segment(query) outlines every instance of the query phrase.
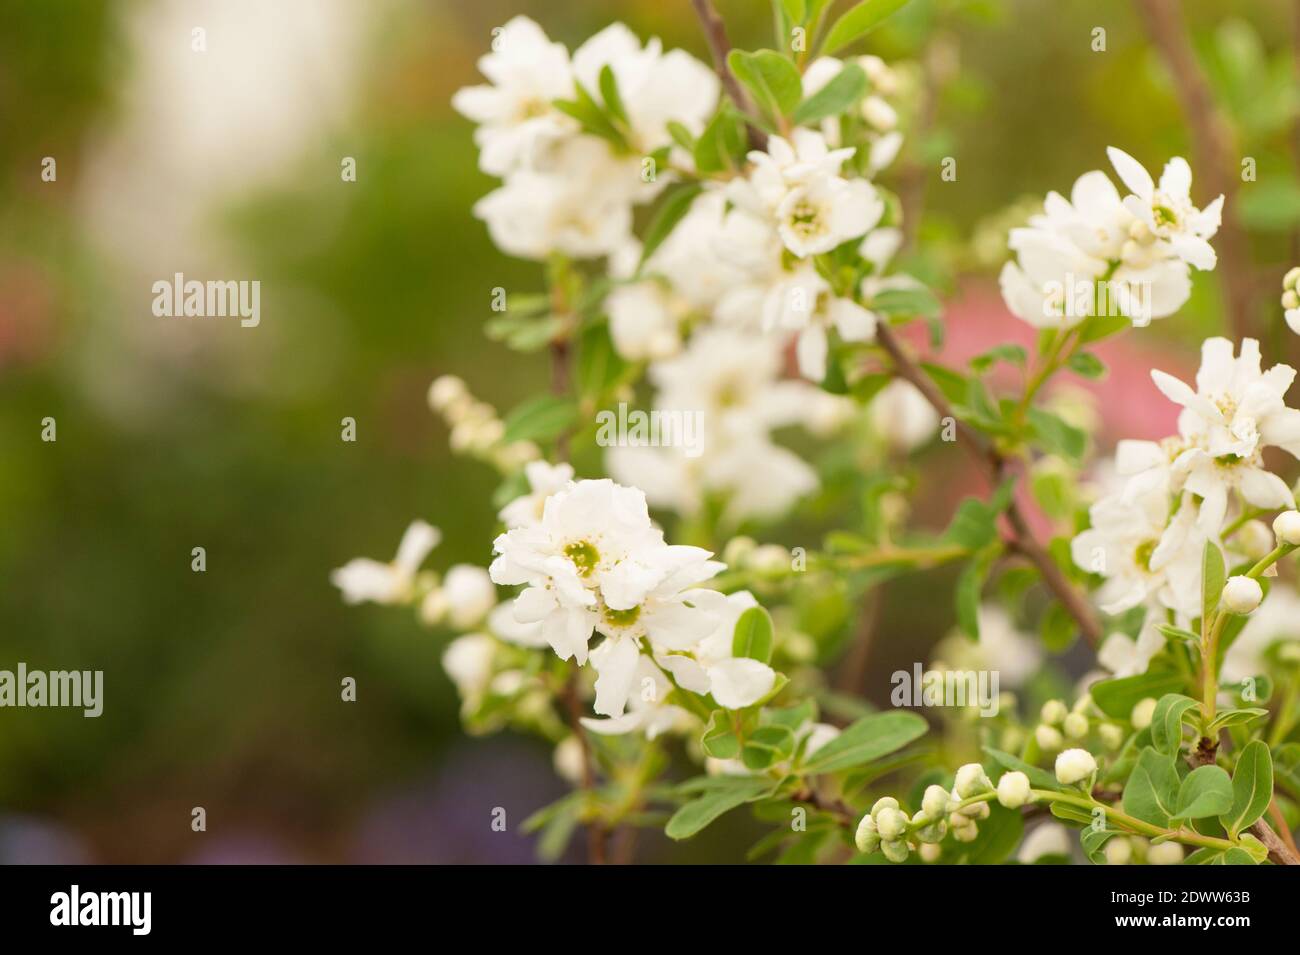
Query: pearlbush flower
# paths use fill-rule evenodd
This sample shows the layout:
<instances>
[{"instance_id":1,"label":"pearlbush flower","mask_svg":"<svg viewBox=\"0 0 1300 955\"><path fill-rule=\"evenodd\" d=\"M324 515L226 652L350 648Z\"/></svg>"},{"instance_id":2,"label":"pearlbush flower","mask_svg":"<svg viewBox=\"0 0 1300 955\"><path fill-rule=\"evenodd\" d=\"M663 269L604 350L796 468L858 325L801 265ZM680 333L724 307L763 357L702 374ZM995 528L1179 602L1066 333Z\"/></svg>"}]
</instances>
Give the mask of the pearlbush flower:
<instances>
[{"instance_id":1,"label":"pearlbush flower","mask_svg":"<svg viewBox=\"0 0 1300 955\"><path fill-rule=\"evenodd\" d=\"M1076 748L1066 750L1058 755L1055 762L1055 771L1058 781L1065 785L1071 785L1088 779L1097 769L1097 764L1095 759L1087 750Z\"/></svg>"}]
</instances>

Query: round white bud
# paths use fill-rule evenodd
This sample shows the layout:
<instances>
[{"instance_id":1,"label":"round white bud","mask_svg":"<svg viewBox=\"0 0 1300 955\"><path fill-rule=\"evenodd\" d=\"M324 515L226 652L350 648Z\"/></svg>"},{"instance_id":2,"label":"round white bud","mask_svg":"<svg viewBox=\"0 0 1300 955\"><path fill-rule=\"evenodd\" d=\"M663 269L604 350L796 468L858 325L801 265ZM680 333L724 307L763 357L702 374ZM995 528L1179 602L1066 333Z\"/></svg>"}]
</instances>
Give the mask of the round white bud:
<instances>
[{"instance_id":1,"label":"round white bud","mask_svg":"<svg viewBox=\"0 0 1300 955\"><path fill-rule=\"evenodd\" d=\"M1124 738L1124 732L1119 726L1107 723L1100 726L1098 732L1104 746L1108 749L1113 750L1117 749L1122 745Z\"/></svg>"},{"instance_id":2,"label":"round white bud","mask_svg":"<svg viewBox=\"0 0 1300 955\"><path fill-rule=\"evenodd\" d=\"M1277 515L1273 522L1273 530L1278 542L1294 546L1300 544L1300 511L1294 510L1286 510Z\"/></svg>"},{"instance_id":3,"label":"round white bud","mask_svg":"<svg viewBox=\"0 0 1300 955\"><path fill-rule=\"evenodd\" d=\"M872 853L880 844L880 840L875 822L872 816L868 814L863 817L858 826L855 835L855 845L861 853Z\"/></svg>"},{"instance_id":4,"label":"round white bud","mask_svg":"<svg viewBox=\"0 0 1300 955\"><path fill-rule=\"evenodd\" d=\"M942 854L942 847L936 843L923 843L919 850L919 855L923 862L928 863L933 863L938 861Z\"/></svg>"},{"instance_id":5,"label":"round white bud","mask_svg":"<svg viewBox=\"0 0 1300 955\"><path fill-rule=\"evenodd\" d=\"M1184 856L1184 851L1181 845L1175 842L1164 842L1150 847L1147 852L1147 863L1153 865L1167 865L1180 864Z\"/></svg>"},{"instance_id":6,"label":"round white bud","mask_svg":"<svg viewBox=\"0 0 1300 955\"><path fill-rule=\"evenodd\" d=\"M1300 265L1292 268L1283 276L1283 288L1295 290L1300 285Z\"/></svg>"},{"instance_id":7,"label":"round white bud","mask_svg":"<svg viewBox=\"0 0 1300 955\"><path fill-rule=\"evenodd\" d=\"M1097 769L1097 764L1095 759L1087 750L1076 748L1067 750L1058 755L1055 762L1055 771L1058 781L1065 785L1072 785L1088 779Z\"/></svg>"},{"instance_id":8,"label":"round white bud","mask_svg":"<svg viewBox=\"0 0 1300 955\"><path fill-rule=\"evenodd\" d=\"M895 809L899 809L899 803L897 799L891 796L886 796L878 799L872 806L870 813L873 818L876 818L881 811L886 808Z\"/></svg>"},{"instance_id":9,"label":"round white bud","mask_svg":"<svg viewBox=\"0 0 1300 955\"><path fill-rule=\"evenodd\" d=\"M901 863L906 861L909 854L909 850L906 842L900 840L896 841L885 840L881 844L881 850L885 857L890 861L896 863Z\"/></svg>"},{"instance_id":10,"label":"round white bud","mask_svg":"<svg viewBox=\"0 0 1300 955\"><path fill-rule=\"evenodd\" d=\"M949 797L949 793L940 785L930 785L925 790L922 801L922 812L931 819L938 819L946 814Z\"/></svg>"},{"instance_id":11,"label":"round white bud","mask_svg":"<svg viewBox=\"0 0 1300 955\"><path fill-rule=\"evenodd\" d=\"M1235 540L1245 554L1253 560L1257 560L1268 554L1274 547L1274 534L1263 521L1253 519L1245 523L1236 533Z\"/></svg>"},{"instance_id":12,"label":"round white bud","mask_svg":"<svg viewBox=\"0 0 1300 955\"><path fill-rule=\"evenodd\" d=\"M1143 730L1150 726L1153 716L1157 701L1153 698L1148 697L1141 700L1133 707L1130 716L1130 722L1136 730Z\"/></svg>"},{"instance_id":13,"label":"round white bud","mask_svg":"<svg viewBox=\"0 0 1300 955\"><path fill-rule=\"evenodd\" d=\"M882 840L887 842L899 840L906 832L909 819L901 810L885 807L874 815L877 830Z\"/></svg>"},{"instance_id":14,"label":"round white bud","mask_svg":"<svg viewBox=\"0 0 1300 955\"><path fill-rule=\"evenodd\" d=\"M1009 809L1015 809L1024 805L1030 799L1030 782L1026 774L1017 771L1003 773L997 785L997 799L1000 804Z\"/></svg>"},{"instance_id":15,"label":"round white bud","mask_svg":"<svg viewBox=\"0 0 1300 955\"><path fill-rule=\"evenodd\" d=\"M1108 865L1125 865L1132 859L1133 849L1131 841L1123 836L1111 838L1105 845L1104 854Z\"/></svg>"},{"instance_id":16,"label":"round white bud","mask_svg":"<svg viewBox=\"0 0 1300 955\"><path fill-rule=\"evenodd\" d=\"M978 827L976 823L967 821L965 824L953 827L951 831L954 839L960 842L967 843L974 841L978 836Z\"/></svg>"},{"instance_id":17,"label":"round white bud","mask_svg":"<svg viewBox=\"0 0 1300 955\"><path fill-rule=\"evenodd\" d=\"M430 386L427 397L429 404L434 411L444 412L454 404L465 398L468 392L464 381L455 375L444 375L434 380Z\"/></svg>"},{"instance_id":18,"label":"round white bud","mask_svg":"<svg viewBox=\"0 0 1300 955\"><path fill-rule=\"evenodd\" d=\"M962 799L966 799L987 791L993 786L979 763L970 763L962 766L957 771L954 788L954 793Z\"/></svg>"},{"instance_id":19,"label":"round white bud","mask_svg":"<svg viewBox=\"0 0 1300 955\"><path fill-rule=\"evenodd\" d=\"M1062 734L1054 727L1041 723L1035 730L1035 739L1040 749L1050 752L1059 750L1063 744Z\"/></svg>"},{"instance_id":20,"label":"round white bud","mask_svg":"<svg viewBox=\"0 0 1300 955\"><path fill-rule=\"evenodd\" d=\"M1248 614L1254 611L1259 605L1263 598L1263 592L1260 584L1256 579L1243 575L1229 577L1222 592L1222 603L1231 612L1237 614Z\"/></svg>"},{"instance_id":21,"label":"round white bud","mask_svg":"<svg viewBox=\"0 0 1300 955\"><path fill-rule=\"evenodd\" d=\"M1042 706L1040 714L1041 719L1044 724L1055 726L1061 723L1065 718L1068 712L1064 701L1054 699L1047 702Z\"/></svg>"},{"instance_id":22,"label":"round white bud","mask_svg":"<svg viewBox=\"0 0 1300 955\"><path fill-rule=\"evenodd\" d=\"M1089 728L1089 723L1087 718L1084 714L1077 712L1069 714L1065 719L1063 728L1066 736L1072 739L1081 739L1087 735Z\"/></svg>"}]
</instances>

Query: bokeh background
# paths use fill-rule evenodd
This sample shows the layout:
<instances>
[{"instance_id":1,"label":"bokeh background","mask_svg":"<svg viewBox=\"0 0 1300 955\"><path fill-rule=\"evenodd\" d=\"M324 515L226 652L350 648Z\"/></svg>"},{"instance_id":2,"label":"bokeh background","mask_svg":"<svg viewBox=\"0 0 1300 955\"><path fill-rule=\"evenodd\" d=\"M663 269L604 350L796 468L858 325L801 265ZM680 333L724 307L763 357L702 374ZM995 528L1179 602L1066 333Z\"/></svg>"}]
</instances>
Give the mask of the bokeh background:
<instances>
[{"instance_id":1,"label":"bokeh background","mask_svg":"<svg viewBox=\"0 0 1300 955\"><path fill-rule=\"evenodd\" d=\"M528 838L488 831L484 806L503 805L516 821L565 790L546 749L519 737L467 740L458 728L456 695L438 662L448 635L421 629L407 611L344 607L326 575L353 555L390 556L407 521L423 516L445 532L432 565L487 561L495 525L487 466L452 456L423 395L436 374L454 372L503 410L543 386L545 362L507 351L482 334L492 287L537 288L540 268L496 254L469 208L493 183L477 171L470 125L449 110L451 92L473 81L492 27L525 12L571 47L615 19L705 57L688 0L120 0L0 0L0 668L105 670L104 716L86 720L78 710L0 709L0 862L397 861L531 861ZM1191 148L1177 96L1130 0L915 0L867 49L930 63L943 75L928 128L906 155L927 181L922 256L908 264L942 283L952 359L1028 334L1002 310L993 279L1025 201L1104 164L1104 146L1119 145L1152 167ZM1229 149L1258 159L1258 181L1240 184L1238 210L1249 239L1254 327L1276 359L1299 357L1276 304L1280 277L1295 257L1300 201L1294 158L1299 103L1290 0L1219 0L1186 5L1196 52L1228 125ZM1185 311L1110 350L1111 376L1100 388L1101 438L1168 433L1173 417L1145 377L1151 364L1186 373L1201 337L1224 329L1218 276L1200 275ZM927 598L952 583L941 574L890 584L870 664L881 675L921 659L954 622L949 603ZM261 327L243 330L234 320L172 320L151 315L151 282L180 271L190 276L261 280ZM732 820L685 847L644 840L642 861L740 860L750 829ZM962 480L935 449L922 476L923 522L942 527ZM720 0L736 45L770 45L771 17L765 0ZM766 539L806 543L799 520L761 532ZM958 181L939 183L937 159L958 157ZM207 809L208 832L191 832L191 807ZM340 181L342 157L356 157L358 182ZM357 679L357 703L339 700L342 677ZM359 422L356 443L339 440L344 415ZM207 572L190 571L192 547L207 548ZM57 419L57 443L40 441L42 418ZM191 51L192 28L206 29L207 53ZM42 158L57 159L57 181L41 181ZM1106 29L1106 51L1092 50L1096 27ZM887 696L887 675L867 692Z\"/></svg>"}]
</instances>

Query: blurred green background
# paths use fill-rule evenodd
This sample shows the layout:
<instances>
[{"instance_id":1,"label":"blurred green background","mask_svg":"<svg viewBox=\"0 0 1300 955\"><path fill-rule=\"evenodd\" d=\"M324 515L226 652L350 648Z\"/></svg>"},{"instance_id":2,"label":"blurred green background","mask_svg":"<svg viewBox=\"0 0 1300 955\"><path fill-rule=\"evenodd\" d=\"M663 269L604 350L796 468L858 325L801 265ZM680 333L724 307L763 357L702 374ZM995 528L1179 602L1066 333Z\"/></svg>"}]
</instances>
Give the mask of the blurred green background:
<instances>
[{"instance_id":1,"label":"blurred green background","mask_svg":"<svg viewBox=\"0 0 1300 955\"><path fill-rule=\"evenodd\" d=\"M525 12L572 48L614 19L705 57L688 0L207 2L0 1L0 668L104 669L105 715L85 720L77 710L0 709L0 861L523 861L532 857L525 838L488 833L480 806L505 805L517 820L562 790L546 751L523 740L465 741L458 728L456 695L437 662L447 635L425 632L402 610L344 608L327 572L357 554L387 559L408 521L421 516L445 531L431 565L487 561L495 526L488 467L447 454L445 432L423 399L434 376L453 371L502 410L543 386L544 363L489 342L482 333L492 287L537 288L540 268L496 254L469 208L493 183L477 171L470 124L449 111L451 92L473 81L492 27ZM1118 144L1152 167L1190 148L1178 105L1129 0L917 0L866 47L889 58L940 55L950 67L927 137L911 146L913 161L956 155L960 178L939 191L936 162L923 231L934 261L918 262L952 291L954 328L1001 261L969 244L1001 209L1105 165L1104 146ZM1276 349L1292 349L1275 303L1300 210L1292 148L1299 96L1291 53L1290 2L1220 0L1187 6L1202 64L1260 175L1241 195L1260 286L1257 326ZM198 278L258 278L263 324L157 318L149 311L151 283L178 270ZM879 666L919 660L953 622L947 603L917 598L945 582L928 577L890 587ZM1180 355L1221 324L1215 277L1198 276L1196 295L1178 320L1150 333ZM685 848L648 842L643 859L739 859L743 822ZM737 46L772 45L766 0L719 2ZM342 677L357 679L358 702L340 702ZM358 182L340 181L342 157L356 157ZM193 806L207 809L208 832L190 831ZM359 423L356 443L339 440L344 415ZM43 418L57 419L57 443L39 440ZM207 572L190 571L194 546L207 549ZM191 50L192 27L206 28L207 53ZM57 180L41 181L42 158L57 159ZM1106 29L1106 52L1092 51L1094 27Z\"/></svg>"}]
</instances>

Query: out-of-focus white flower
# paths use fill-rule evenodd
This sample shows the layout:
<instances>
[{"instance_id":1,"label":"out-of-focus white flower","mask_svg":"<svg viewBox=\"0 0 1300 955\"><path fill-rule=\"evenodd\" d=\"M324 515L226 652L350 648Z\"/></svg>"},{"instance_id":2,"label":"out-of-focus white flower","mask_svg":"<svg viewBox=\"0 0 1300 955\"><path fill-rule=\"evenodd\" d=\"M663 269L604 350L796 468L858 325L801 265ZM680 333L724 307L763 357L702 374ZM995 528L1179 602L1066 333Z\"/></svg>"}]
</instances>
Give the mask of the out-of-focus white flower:
<instances>
[{"instance_id":1,"label":"out-of-focus white flower","mask_svg":"<svg viewBox=\"0 0 1300 955\"><path fill-rule=\"evenodd\" d=\"M459 564L451 567L444 576L439 588L446 602L447 621L454 627L464 629L474 626L483 620L496 604L496 591L486 569L473 565Z\"/></svg>"},{"instance_id":2,"label":"out-of-focus white flower","mask_svg":"<svg viewBox=\"0 0 1300 955\"><path fill-rule=\"evenodd\" d=\"M801 258L827 252L849 239L864 235L878 223L884 211L884 203L869 182L860 179L846 180L835 177L821 177L797 186L788 192L775 212L778 231L787 249Z\"/></svg>"},{"instance_id":3,"label":"out-of-focus white flower","mask_svg":"<svg viewBox=\"0 0 1300 955\"><path fill-rule=\"evenodd\" d=\"M513 500L500 510L499 517L507 528L522 527L539 523L541 519L545 502L550 496L566 487L573 478L574 472L572 466L566 463L552 465L544 461L533 461L524 466L524 474L529 486L529 493Z\"/></svg>"},{"instance_id":4,"label":"out-of-focus white flower","mask_svg":"<svg viewBox=\"0 0 1300 955\"><path fill-rule=\"evenodd\" d=\"M573 74L588 91L598 90L600 72L607 64L613 73L631 128L633 149L640 154L647 154L672 141L666 127L670 121L677 121L693 133L699 134L714 110L720 90L718 78L712 69L681 49L663 52L661 40L652 37L645 45L623 23L614 23L585 41L573 54Z\"/></svg>"},{"instance_id":5,"label":"out-of-focus white flower","mask_svg":"<svg viewBox=\"0 0 1300 955\"><path fill-rule=\"evenodd\" d=\"M1103 848L1104 856L1108 865L1124 865L1131 861L1133 850L1132 842L1127 837L1117 836L1110 839Z\"/></svg>"},{"instance_id":6,"label":"out-of-focus white flower","mask_svg":"<svg viewBox=\"0 0 1300 955\"><path fill-rule=\"evenodd\" d=\"M1233 343L1224 337L1205 340L1195 390L1175 377L1154 369L1151 376L1161 393L1184 408L1179 417L1179 432L1192 446L1180 454L1172 468L1186 475L1182 488L1200 497L1199 524L1205 533L1218 536L1227 510L1229 491L1235 487L1250 504L1264 509L1293 508L1295 501L1287 484L1264 468L1261 451L1272 445L1300 458L1300 411L1285 406L1284 396L1295 377L1295 370L1283 363L1261 372L1259 344L1255 339L1243 339L1239 356L1234 357Z\"/></svg>"},{"instance_id":7,"label":"out-of-focus white flower","mask_svg":"<svg viewBox=\"0 0 1300 955\"><path fill-rule=\"evenodd\" d=\"M493 662L497 646L492 637L479 633L474 633L459 637L449 643L442 655L443 668L456 686L461 698L472 707L489 685L493 674Z\"/></svg>"},{"instance_id":8,"label":"out-of-focus white flower","mask_svg":"<svg viewBox=\"0 0 1300 955\"><path fill-rule=\"evenodd\" d=\"M1184 855L1183 847L1178 842L1166 842L1150 846L1146 856L1148 864L1155 865L1176 865L1182 862Z\"/></svg>"},{"instance_id":9,"label":"out-of-focus white flower","mask_svg":"<svg viewBox=\"0 0 1300 955\"><path fill-rule=\"evenodd\" d=\"M1152 609L1140 629L1136 640L1123 633L1111 633L1103 642L1097 656L1098 663L1116 677L1126 677L1145 673L1151 659L1165 647L1166 639L1155 626L1164 621L1162 612Z\"/></svg>"},{"instance_id":10,"label":"out-of-focus white flower","mask_svg":"<svg viewBox=\"0 0 1300 955\"><path fill-rule=\"evenodd\" d=\"M1141 700L1134 706L1130 714L1130 722L1136 730L1143 730L1151 725L1157 701L1153 698L1148 697Z\"/></svg>"},{"instance_id":11,"label":"out-of-focus white flower","mask_svg":"<svg viewBox=\"0 0 1300 955\"><path fill-rule=\"evenodd\" d=\"M576 132L577 123L552 105L554 100L570 98L574 93L568 53L561 43L550 41L540 26L527 17L517 15L497 31L492 51L478 60L479 70L492 84L461 88L451 97L454 109L478 124L474 139L480 150L480 168L489 175L504 176L528 162L539 140L558 138Z\"/></svg>"},{"instance_id":12,"label":"out-of-focus white flower","mask_svg":"<svg viewBox=\"0 0 1300 955\"><path fill-rule=\"evenodd\" d=\"M939 425L939 415L917 388L909 382L901 379L893 379L872 399L869 412L871 422L876 432L884 437L892 447L904 452L909 452L929 442L937 432Z\"/></svg>"},{"instance_id":13,"label":"out-of-focus white flower","mask_svg":"<svg viewBox=\"0 0 1300 955\"><path fill-rule=\"evenodd\" d=\"M571 734L563 739L556 747L553 754L553 765L558 775L570 783L576 785L582 783L585 773L585 752L582 742L576 734Z\"/></svg>"},{"instance_id":14,"label":"out-of-focus white flower","mask_svg":"<svg viewBox=\"0 0 1300 955\"><path fill-rule=\"evenodd\" d=\"M1022 843L1016 858L1023 864L1031 864L1045 856L1070 856L1071 842L1069 834L1064 826L1055 822L1047 821L1041 823L1031 831Z\"/></svg>"},{"instance_id":15,"label":"out-of-focus white flower","mask_svg":"<svg viewBox=\"0 0 1300 955\"><path fill-rule=\"evenodd\" d=\"M693 719L687 711L666 701L673 688L658 667L648 657L640 656L635 667L632 690L628 697L626 712L606 719L581 718L582 725L592 732L604 735L620 735L633 732L643 732L648 739L653 739L665 732L684 729L694 724Z\"/></svg>"},{"instance_id":16,"label":"out-of-focus white flower","mask_svg":"<svg viewBox=\"0 0 1300 955\"><path fill-rule=\"evenodd\" d=\"M392 562L385 563L366 558L356 558L331 573L331 583L342 591L344 601L350 605L366 601L384 604L401 604L412 599L416 572L429 553L438 543L441 537L439 530L420 519L408 526L400 542L397 554Z\"/></svg>"}]
</instances>

